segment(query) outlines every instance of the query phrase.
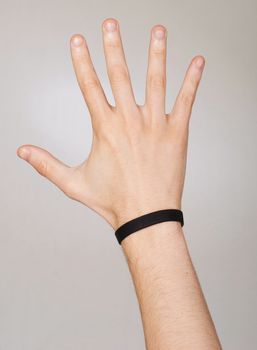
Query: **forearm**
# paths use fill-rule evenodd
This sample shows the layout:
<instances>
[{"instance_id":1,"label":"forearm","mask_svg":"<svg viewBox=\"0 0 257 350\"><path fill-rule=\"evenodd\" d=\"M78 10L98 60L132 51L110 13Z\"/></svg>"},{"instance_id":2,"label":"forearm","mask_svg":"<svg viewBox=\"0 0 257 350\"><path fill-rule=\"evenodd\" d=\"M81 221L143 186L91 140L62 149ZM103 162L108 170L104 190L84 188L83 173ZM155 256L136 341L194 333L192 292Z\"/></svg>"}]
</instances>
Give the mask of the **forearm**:
<instances>
[{"instance_id":1,"label":"forearm","mask_svg":"<svg viewBox=\"0 0 257 350\"><path fill-rule=\"evenodd\" d=\"M186 349L222 349L219 341L193 266L190 257L180 223L175 222L164 222L148 227L132 234L122 241L122 245L134 283L139 303L143 324L147 349L151 350Z\"/></svg>"}]
</instances>

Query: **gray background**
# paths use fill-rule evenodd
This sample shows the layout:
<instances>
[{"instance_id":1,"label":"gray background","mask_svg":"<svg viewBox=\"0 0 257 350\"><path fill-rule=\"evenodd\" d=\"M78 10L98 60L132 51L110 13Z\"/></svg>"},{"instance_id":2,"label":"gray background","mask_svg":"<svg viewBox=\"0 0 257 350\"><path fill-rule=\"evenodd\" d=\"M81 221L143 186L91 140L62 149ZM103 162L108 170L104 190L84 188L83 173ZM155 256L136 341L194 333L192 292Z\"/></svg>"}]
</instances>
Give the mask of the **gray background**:
<instances>
[{"instance_id":1,"label":"gray background","mask_svg":"<svg viewBox=\"0 0 257 350\"><path fill-rule=\"evenodd\" d=\"M1 63L0 67L1 91L0 116L1 120L0 243L0 350L144 349L144 343L139 311L130 275L122 252L115 239L113 230L98 214L76 202L70 200L16 156L16 148L23 143L31 143L46 148L59 158L71 165L77 164L87 156L91 143L91 128L89 114L76 82L70 59L69 40L73 33L82 33L86 37L95 66L110 102L114 103L107 77L102 45L101 22L108 17L117 18L120 23L124 45L138 103L143 103L148 46L151 26L160 23L168 28L168 67L167 111L170 110L188 64L194 55L203 54L206 59L206 66L192 115L187 172L184 195L185 232L189 248L224 349L257 349L256 286L257 282L256 231L256 111L257 56L256 43L257 26L255 1L160 0L156 1L53 0L35 1L1 1L0 27Z\"/></svg>"}]
</instances>

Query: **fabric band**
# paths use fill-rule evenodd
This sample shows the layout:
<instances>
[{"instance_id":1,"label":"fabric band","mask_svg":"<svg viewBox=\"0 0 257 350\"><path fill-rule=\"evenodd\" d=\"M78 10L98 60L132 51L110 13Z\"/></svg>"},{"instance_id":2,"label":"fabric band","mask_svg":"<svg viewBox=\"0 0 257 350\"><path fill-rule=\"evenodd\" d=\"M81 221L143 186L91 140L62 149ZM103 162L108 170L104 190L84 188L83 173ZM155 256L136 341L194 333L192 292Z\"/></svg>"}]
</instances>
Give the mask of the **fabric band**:
<instances>
[{"instance_id":1,"label":"fabric band","mask_svg":"<svg viewBox=\"0 0 257 350\"><path fill-rule=\"evenodd\" d=\"M132 233L139 230L158 223L166 221L179 221L183 227L184 223L183 214L181 210L175 209L163 209L146 214L131 220L127 222L122 225L115 231L115 235L120 245L122 240Z\"/></svg>"}]
</instances>

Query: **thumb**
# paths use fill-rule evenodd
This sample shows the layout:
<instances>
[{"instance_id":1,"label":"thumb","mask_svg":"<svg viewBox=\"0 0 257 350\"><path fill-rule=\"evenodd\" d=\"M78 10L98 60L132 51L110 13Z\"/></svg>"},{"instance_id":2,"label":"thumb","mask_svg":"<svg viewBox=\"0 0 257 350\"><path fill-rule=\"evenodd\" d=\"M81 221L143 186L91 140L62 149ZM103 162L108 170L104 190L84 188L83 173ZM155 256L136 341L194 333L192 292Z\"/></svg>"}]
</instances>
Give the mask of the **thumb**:
<instances>
[{"instance_id":1,"label":"thumb","mask_svg":"<svg viewBox=\"0 0 257 350\"><path fill-rule=\"evenodd\" d=\"M33 166L39 174L45 177L53 183L58 187L66 194L68 188L71 183L72 168L63 163L57 159L47 151L39 147L31 145L22 145L17 150L17 155L24 160L26 160L29 164Z\"/></svg>"}]
</instances>

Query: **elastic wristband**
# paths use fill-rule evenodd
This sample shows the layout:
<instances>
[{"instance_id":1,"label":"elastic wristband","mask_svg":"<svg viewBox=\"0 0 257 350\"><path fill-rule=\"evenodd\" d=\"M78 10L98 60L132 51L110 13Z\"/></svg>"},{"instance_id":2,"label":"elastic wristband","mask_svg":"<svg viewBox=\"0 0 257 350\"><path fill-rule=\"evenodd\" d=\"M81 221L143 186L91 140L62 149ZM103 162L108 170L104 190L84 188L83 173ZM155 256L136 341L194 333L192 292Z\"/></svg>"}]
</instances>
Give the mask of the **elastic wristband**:
<instances>
[{"instance_id":1,"label":"elastic wristband","mask_svg":"<svg viewBox=\"0 0 257 350\"><path fill-rule=\"evenodd\" d=\"M136 218L129 221L120 226L115 232L115 235L120 245L122 240L132 233L133 233L139 230L158 223L166 221L176 221L180 222L183 228L184 223L183 214L181 210L175 209L163 209L165 210L160 210L149 213Z\"/></svg>"}]
</instances>

